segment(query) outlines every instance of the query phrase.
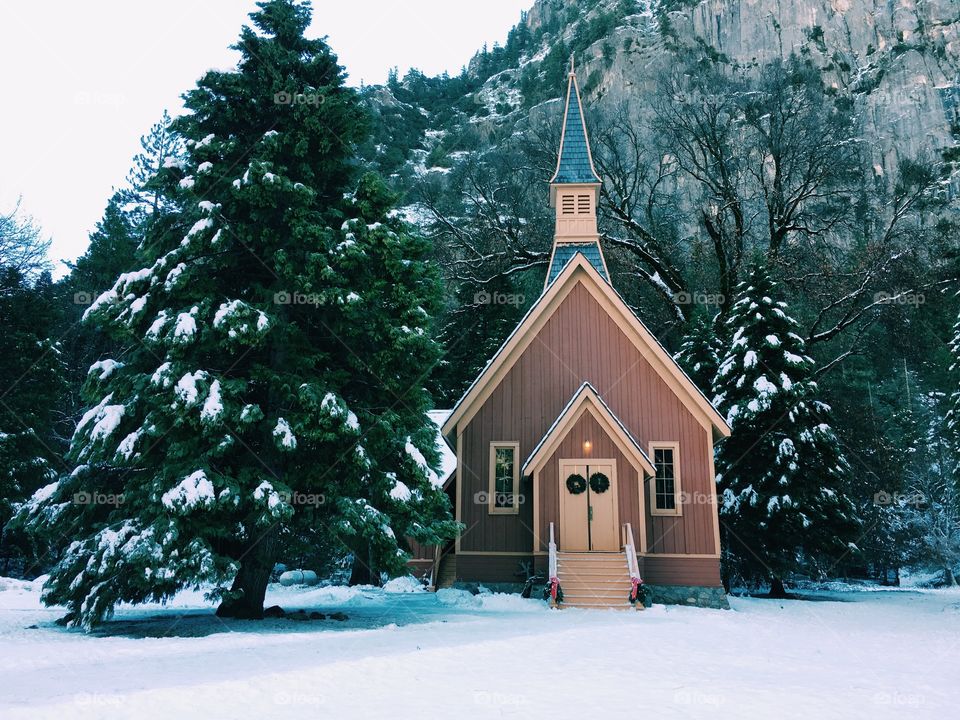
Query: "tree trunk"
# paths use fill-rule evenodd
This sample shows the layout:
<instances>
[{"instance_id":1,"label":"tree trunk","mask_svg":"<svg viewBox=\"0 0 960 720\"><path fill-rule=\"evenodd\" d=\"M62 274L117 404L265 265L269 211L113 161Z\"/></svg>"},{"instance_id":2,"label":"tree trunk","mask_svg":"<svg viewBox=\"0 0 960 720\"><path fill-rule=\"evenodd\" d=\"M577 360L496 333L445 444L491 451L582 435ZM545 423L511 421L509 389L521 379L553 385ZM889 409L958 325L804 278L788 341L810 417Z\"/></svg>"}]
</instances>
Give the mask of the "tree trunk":
<instances>
[{"instance_id":1,"label":"tree trunk","mask_svg":"<svg viewBox=\"0 0 960 720\"><path fill-rule=\"evenodd\" d=\"M781 578L775 577L771 578L770 587L768 595L769 598L784 599L788 597L788 596Z\"/></svg>"},{"instance_id":2,"label":"tree trunk","mask_svg":"<svg viewBox=\"0 0 960 720\"><path fill-rule=\"evenodd\" d=\"M956 578L951 567L945 567L943 576L944 580L944 584L949 587L953 587L957 585Z\"/></svg>"},{"instance_id":3,"label":"tree trunk","mask_svg":"<svg viewBox=\"0 0 960 720\"><path fill-rule=\"evenodd\" d=\"M231 588L231 597L224 599L216 611L217 617L231 617L241 619L262 619L265 593L269 578L275 563L275 554L277 543L278 529L275 525L253 545L247 551L240 560L241 565Z\"/></svg>"},{"instance_id":4,"label":"tree trunk","mask_svg":"<svg viewBox=\"0 0 960 720\"><path fill-rule=\"evenodd\" d=\"M374 572L372 565L370 548L365 543L354 550L354 556L349 583L350 586L359 585L379 585L379 574Z\"/></svg>"}]
</instances>

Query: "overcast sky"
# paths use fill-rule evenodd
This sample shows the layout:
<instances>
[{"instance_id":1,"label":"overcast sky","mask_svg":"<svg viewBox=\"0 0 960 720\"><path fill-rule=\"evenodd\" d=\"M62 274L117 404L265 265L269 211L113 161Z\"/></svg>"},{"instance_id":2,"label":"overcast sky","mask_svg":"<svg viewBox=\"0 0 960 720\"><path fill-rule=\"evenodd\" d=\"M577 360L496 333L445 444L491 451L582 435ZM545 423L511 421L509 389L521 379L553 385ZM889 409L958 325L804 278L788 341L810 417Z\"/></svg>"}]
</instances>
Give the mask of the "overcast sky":
<instances>
[{"instance_id":1,"label":"overcast sky","mask_svg":"<svg viewBox=\"0 0 960 720\"><path fill-rule=\"evenodd\" d=\"M71 259L82 253L114 187L122 183L141 137L167 108L174 114L180 109L180 96L209 68L232 68L237 57L229 49L254 6L253 0L106 0L46 2L42 0L1 0L0 5L0 80L4 92L0 112L0 212L8 213L22 196L22 210L33 216L53 242L51 257L62 275L61 258ZM484 0L478 3L449 0L315 0L311 36L327 35L352 84L384 82L390 66L416 67L431 75L446 71L457 72L484 43L503 42L509 29L533 0Z\"/></svg>"}]
</instances>

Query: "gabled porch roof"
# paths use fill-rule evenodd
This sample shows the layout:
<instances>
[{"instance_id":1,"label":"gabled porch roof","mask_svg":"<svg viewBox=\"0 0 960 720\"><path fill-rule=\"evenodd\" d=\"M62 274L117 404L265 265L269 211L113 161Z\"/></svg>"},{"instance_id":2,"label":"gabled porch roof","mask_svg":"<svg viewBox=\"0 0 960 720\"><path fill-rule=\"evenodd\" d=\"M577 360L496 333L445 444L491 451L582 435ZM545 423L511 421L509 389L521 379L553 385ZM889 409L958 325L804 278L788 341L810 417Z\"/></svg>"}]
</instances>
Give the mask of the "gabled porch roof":
<instances>
[{"instance_id":1,"label":"gabled porch roof","mask_svg":"<svg viewBox=\"0 0 960 720\"><path fill-rule=\"evenodd\" d=\"M527 475L536 471L548 460L567 433L584 414L588 412L592 415L639 472L654 476L655 468L647 455L636 440L603 400L592 385L588 382L584 382L577 391L537 445L522 467L522 474Z\"/></svg>"}]
</instances>

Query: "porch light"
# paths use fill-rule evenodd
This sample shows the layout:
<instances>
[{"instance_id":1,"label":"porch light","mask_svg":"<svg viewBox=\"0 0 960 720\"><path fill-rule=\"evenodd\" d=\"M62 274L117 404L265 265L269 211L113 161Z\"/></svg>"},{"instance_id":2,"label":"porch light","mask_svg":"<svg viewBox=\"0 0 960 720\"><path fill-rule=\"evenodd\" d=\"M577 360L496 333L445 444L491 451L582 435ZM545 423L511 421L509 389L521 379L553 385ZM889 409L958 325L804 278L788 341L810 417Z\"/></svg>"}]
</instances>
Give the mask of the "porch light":
<instances>
[{"instance_id":1,"label":"porch light","mask_svg":"<svg viewBox=\"0 0 960 720\"><path fill-rule=\"evenodd\" d=\"M592 443L590 440L586 440L583 444L583 449L585 454L589 454L592 448Z\"/></svg>"}]
</instances>

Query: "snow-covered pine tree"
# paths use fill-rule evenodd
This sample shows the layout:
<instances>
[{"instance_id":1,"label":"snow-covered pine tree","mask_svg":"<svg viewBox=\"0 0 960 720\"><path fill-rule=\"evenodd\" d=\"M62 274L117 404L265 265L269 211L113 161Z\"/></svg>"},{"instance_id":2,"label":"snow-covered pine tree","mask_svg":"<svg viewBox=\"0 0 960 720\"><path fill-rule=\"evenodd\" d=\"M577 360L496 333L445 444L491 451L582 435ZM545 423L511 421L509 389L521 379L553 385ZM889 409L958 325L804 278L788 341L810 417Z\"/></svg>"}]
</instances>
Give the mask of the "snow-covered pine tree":
<instances>
[{"instance_id":1,"label":"snow-covered pine tree","mask_svg":"<svg viewBox=\"0 0 960 720\"><path fill-rule=\"evenodd\" d=\"M714 326L716 319L711 319L698 312L690 321L683 342L674 357L698 388L708 396L712 398L712 383L719 365L719 350L721 343Z\"/></svg>"},{"instance_id":2,"label":"snow-covered pine tree","mask_svg":"<svg viewBox=\"0 0 960 720\"><path fill-rule=\"evenodd\" d=\"M945 419L947 441L956 464L951 469L952 475L960 482L960 315L952 328L953 333L948 346L951 357L951 362L949 368L950 377L953 383L953 389L950 394Z\"/></svg>"},{"instance_id":3,"label":"snow-covered pine tree","mask_svg":"<svg viewBox=\"0 0 960 720\"><path fill-rule=\"evenodd\" d=\"M830 423L830 408L817 399L818 387L812 376L814 361L805 354L804 340L795 333L796 322L786 314L786 304L776 300L776 286L762 267L754 265L747 280L738 286L738 295L726 322L731 342L714 379L715 402L734 431L720 446L717 453L717 479L722 523L726 530L727 574L737 572L749 580L770 579L772 595L784 595L783 579L791 572L801 570L824 571L853 550L857 523L854 506L842 492L849 467Z\"/></svg>"},{"instance_id":4,"label":"snow-covered pine tree","mask_svg":"<svg viewBox=\"0 0 960 720\"><path fill-rule=\"evenodd\" d=\"M185 97L187 112L173 127L185 140L188 156L168 162L153 182L177 210L149 224L141 269L123 274L87 311L88 321L139 341L123 358L106 358L92 365L85 390L92 406L80 420L70 451L76 470L36 494L21 518L36 531L73 538L45 586L45 602L67 605L71 623L88 626L107 616L117 602L163 598L186 586L213 584L224 616L261 617L266 584L286 536L323 531L349 545L362 538L384 571L402 570L404 537L439 544L457 528L431 465L436 462L435 428L424 415L430 404L422 382L439 355L429 329L439 301L438 277L424 260L426 243L390 211L391 196L375 176L355 180L354 147L365 131L365 114L325 41L304 38L310 19L309 5L288 0L262 2L236 45L242 57L236 71L207 73Z\"/></svg>"}]
</instances>

